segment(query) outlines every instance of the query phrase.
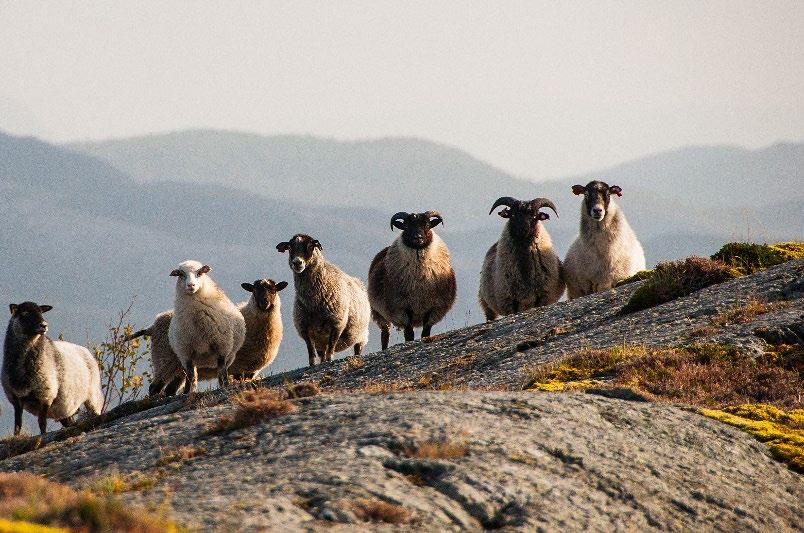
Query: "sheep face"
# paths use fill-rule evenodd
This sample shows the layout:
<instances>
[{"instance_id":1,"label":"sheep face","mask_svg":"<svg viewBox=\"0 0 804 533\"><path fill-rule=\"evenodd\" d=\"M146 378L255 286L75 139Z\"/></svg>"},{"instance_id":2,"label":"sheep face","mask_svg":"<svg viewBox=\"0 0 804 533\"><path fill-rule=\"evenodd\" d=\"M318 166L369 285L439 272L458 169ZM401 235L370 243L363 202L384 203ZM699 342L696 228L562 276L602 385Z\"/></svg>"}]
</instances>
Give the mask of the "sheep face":
<instances>
[{"instance_id":1,"label":"sheep face","mask_svg":"<svg viewBox=\"0 0 804 533\"><path fill-rule=\"evenodd\" d=\"M537 198L530 201L521 201L511 197L501 197L494 204L489 213L490 214L498 207L504 206L504 209L498 212L499 216L509 220L509 226L511 234L514 238L526 240L534 239L538 235L539 227L539 221L549 220L549 214L540 211L541 208L546 207L551 209L558 215L555 205L549 200L545 198Z\"/></svg>"},{"instance_id":2,"label":"sheep face","mask_svg":"<svg viewBox=\"0 0 804 533\"><path fill-rule=\"evenodd\" d=\"M47 333L48 324L42 315L53 308L48 305L38 305L32 302L25 302L20 304L10 304L12 328L26 337L34 337Z\"/></svg>"},{"instance_id":3,"label":"sheep face","mask_svg":"<svg viewBox=\"0 0 804 533\"><path fill-rule=\"evenodd\" d=\"M443 224L443 220L439 213L435 211L429 211L422 213L412 213L400 212L394 215L391 220L391 225L392 229L395 227L402 230L401 241L407 246L414 249L422 249L427 247L432 242L433 238L432 229L439 224Z\"/></svg>"},{"instance_id":4,"label":"sheep face","mask_svg":"<svg viewBox=\"0 0 804 533\"><path fill-rule=\"evenodd\" d=\"M622 197L622 189L616 185L610 186L604 182L595 180L590 182L586 186L578 185L573 185L572 190L575 195L584 195L585 209L586 215L597 221L601 221L605 218L610 202L612 193Z\"/></svg>"},{"instance_id":5,"label":"sheep face","mask_svg":"<svg viewBox=\"0 0 804 533\"><path fill-rule=\"evenodd\" d=\"M200 290L204 283L204 277L212 269L208 266L196 261L189 260L181 263L169 275L177 278L176 283L177 291L181 291L188 295L194 294Z\"/></svg>"},{"instance_id":6,"label":"sheep face","mask_svg":"<svg viewBox=\"0 0 804 533\"><path fill-rule=\"evenodd\" d=\"M284 281L277 283L270 279L261 279L250 283L242 283L241 287L252 294L258 308L262 311L270 311L276 303L278 292L287 287L288 283Z\"/></svg>"},{"instance_id":7,"label":"sheep face","mask_svg":"<svg viewBox=\"0 0 804 533\"><path fill-rule=\"evenodd\" d=\"M281 253L289 251L289 255L288 259L290 268L294 273L299 274L303 273L308 266L314 261L318 253L316 250L322 250L322 246L319 241L305 234L296 234L290 241L280 243L276 246L277 250Z\"/></svg>"}]
</instances>

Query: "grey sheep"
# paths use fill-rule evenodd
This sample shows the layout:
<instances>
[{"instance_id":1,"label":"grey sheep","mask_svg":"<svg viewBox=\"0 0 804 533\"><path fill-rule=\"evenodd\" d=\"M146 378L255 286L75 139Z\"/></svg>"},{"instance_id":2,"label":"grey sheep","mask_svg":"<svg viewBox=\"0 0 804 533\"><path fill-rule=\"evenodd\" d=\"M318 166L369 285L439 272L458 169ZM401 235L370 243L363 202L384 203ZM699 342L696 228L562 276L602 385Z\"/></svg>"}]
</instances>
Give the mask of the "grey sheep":
<instances>
[{"instance_id":1,"label":"grey sheep","mask_svg":"<svg viewBox=\"0 0 804 533\"><path fill-rule=\"evenodd\" d=\"M508 220L498 241L489 248L483 264L479 292L479 301L488 322L500 316L515 313L534 307L552 304L560 299L565 289L561 262L553 247L550 235L541 222L549 219L549 215L539 210L544 207L550 208L558 215L555 205L547 198L539 198L529 201L521 201L511 197L502 197L496 200L489 213L501 206L506 207L498 214Z\"/></svg>"},{"instance_id":2,"label":"grey sheep","mask_svg":"<svg viewBox=\"0 0 804 533\"><path fill-rule=\"evenodd\" d=\"M611 186L601 181L592 181L585 185L573 185L572 190L575 195L584 195L584 200L581 205L580 233L568 251L564 261L564 272L569 300L609 289L618 282L645 269L645 260L643 248L618 205L612 200L611 195L622 196L622 188L615 185Z\"/></svg>"},{"instance_id":3,"label":"grey sheep","mask_svg":"<svg viewBox=\"0 0 804 533\"><path fill-rule=\"evenodd\" d=\"M294 274L295 297L294 306L294 323L298 333L306 343L310 367L314 365L317 354L321 362L331 361L334 353L353 346L355 355L359 355L368 341L368 327L370 319L370 308L365 287L359 279L346 274L323 257L321 243L308 235L298 233L289 241L279 243L276 247L279 252L289 252L289 265Z\"/></svg>"},{"instance_id":4,"label":"grey sheep","mask_svg":"<svg viewBox=\"0 0 804 533\"><path fill-rule=\"evenodd\" d=\"M370 264L368 289L373 319L381 329L381 343L383 351L388 348L391 327L404 328L405 342L414 340L414 328L422 327L422 337L430 336L432 326L442 320L453 306L456 295L456 280L448 248L444 242L432 229L443 222L442 216L434 210L421 213L398 212L391 218L391 226L402 230L402 234L389 246L379 252Z\"/></svg>"},{"instance_id":5,"label":"grey sheep","mask_svg":"<svg viewBox=\"0 0 804 533\"><path fill-rule=\"evenodd\" d=\"M104 402L100 384L100 376L98 364L87 348L63 341L54 341L46 336L48 326L42 315L53 308L48 305L38 305L32 302L10 305L11 318L6 333L2 374L2 386L14 409L14 435L21 433L23 409L37 416L40 433L45 434L48 418L59 420L65 428L73 423L73 418L83 404L91 414L100 415Z\"/></svg>"}]
</instances>

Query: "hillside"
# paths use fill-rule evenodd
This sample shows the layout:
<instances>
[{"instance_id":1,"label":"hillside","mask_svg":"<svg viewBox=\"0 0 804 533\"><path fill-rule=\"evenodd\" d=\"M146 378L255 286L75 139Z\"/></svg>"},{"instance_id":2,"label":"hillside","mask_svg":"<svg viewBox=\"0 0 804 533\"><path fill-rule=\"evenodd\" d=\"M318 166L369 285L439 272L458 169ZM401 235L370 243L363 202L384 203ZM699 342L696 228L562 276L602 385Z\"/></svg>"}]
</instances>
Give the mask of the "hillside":
<instances>
[{"instance_id":1,"label":"hillside","mask_svg":"<svg viewBox=\"0 0 804 533\"><path fill-rule=\"evenodd\" d=\"M638 284L440 335L427 341L394 346L392 350L287 373L249 386L258 388L316 383L323 393L295 400L266 400L261 417L233 426L238 387L187 398L148 400L123 407L82 434L72 430L49 433L44 447L0 461L2 472L30 471L76 487L112 487L124 502L146 506L167 506L179 523L206 529L341 531L454 530L618 530L795 531L804 522L802 477L770 457L769 448L746 433L700 414L695 408L666 402L647 402L639 392L597 385L562 393L522 390L532 370L577 350L624 346L683 346L701 342L733 347L756 357L775 348L762 339L778 337L804 346L804 260L797 260L691 294L655 308L627 315L617 313ZM721 323L714 320L760 297L774 304L748 320ZM703 339L698 332L716 322L720 325Z\"/></svg>"}]
</instances>

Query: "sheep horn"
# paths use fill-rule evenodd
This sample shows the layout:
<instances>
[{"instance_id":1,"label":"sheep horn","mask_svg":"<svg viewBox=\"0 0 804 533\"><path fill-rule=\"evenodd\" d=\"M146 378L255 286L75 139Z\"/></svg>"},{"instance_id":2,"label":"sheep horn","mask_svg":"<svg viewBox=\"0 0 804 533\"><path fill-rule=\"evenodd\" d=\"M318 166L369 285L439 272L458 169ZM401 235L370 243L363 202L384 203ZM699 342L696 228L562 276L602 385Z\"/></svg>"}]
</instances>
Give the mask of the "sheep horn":
<instances>
[{"instance_id":1,"label":"sheep horn","mask_svg":"<svg viewBox=\"0 0 804 533\"><path fill-rule=\"evenodd\" d=\"M489 215L491 215L497 207L506 206L512 208L516 206L520 201L512 197L499 197L495 202L489 212Z\"/></svg>"},{"instance_id":2,"label":"sheep horn","mask_svg":"<svg viewBox=\"0 0 804 533\"><path fill-rule=\"evenodd\" d=\"M399 219L403 220L404 221L409 215L409 213L405 212L399 212L392 216L390 223L390 224L392 231L394 227L393 222Z\"/></svg>"},{"instance_id":3,"label":"sheep horn","mask_svg":"<svg viewBox=\"0 0 804 533\"><path fill-rule=\"evenodd\" d=\"M531 201L533 205L535 205L537 210L545 207L549 208L554 211L557 217L559 216L556 207L552 201L546 198L537 198Z\"/></svg>"}]
</instances>

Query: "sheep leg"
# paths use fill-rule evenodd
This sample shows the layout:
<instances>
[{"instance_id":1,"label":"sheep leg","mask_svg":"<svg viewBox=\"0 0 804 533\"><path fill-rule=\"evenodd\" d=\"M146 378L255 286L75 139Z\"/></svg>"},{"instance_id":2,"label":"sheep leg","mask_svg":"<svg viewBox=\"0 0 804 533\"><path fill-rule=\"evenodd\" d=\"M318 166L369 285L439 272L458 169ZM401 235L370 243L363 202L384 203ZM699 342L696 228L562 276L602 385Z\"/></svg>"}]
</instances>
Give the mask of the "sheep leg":
<instances>
[{"instance_id":1,"label":"sheep leg","mask_svg":"<svg viewBox=\"0 0 804 533\"><path fill-rule=\"evenodd\" d=\"M46 433L47 423L47 415L49 410L50 404L44 403L46 402L41 402L39 406L38 413L38 423L40 431L40 434L44 435Z\"/></svg>"},{"instance_id":2,"label":"sheep leg","mask_svg":"<svg viewBox=\"0 0 804 533\"><path fill-rule=\"evenodd\" d=\"M486 319L488 323L496 319L499 316L495 312L491 310L487 303L484 300L480 299L480 304Z\"/></svg>"},{"instance_id":3,"label":"sheep leg","mask_svg":"<svg viewBox=\"0 0 804 533\"><path fill-rule=\"evenodd\" d=\"M228 386L230 382L228 372L228 367L226 363L225 357L223 355L219 355L217 360L218 378L219 387L223 387Z\"/></svg>"},{"instance_id":4,"label":"sheep leg","mask_svg":"<svg viewBox=\"0 0 804 533\"><path fill-rule=\"evenodd\" d=\"M170 396L175 395L177 391L185 381L184 377L180 375L173 378L164 388L164 394L166 397Z\"/></svg>"},{"instance_id":5,"label":"sheep leg","mask_svg":"<svg viewBox=\"0 0 804 533\"><path fill-rule=\"evenodd\" d=\"M339 339L341 335L341 331L333 329L330 334L325 352L326 362L331 362L334 353Z\"/></svg>"},{"instance_id":6,"label":"sheep leg","mask_svg":"<svg viewBox=\"0 0 804 533\"><path fill-rule=\"evenodd\" d=\"M431 337L431 332L432 325L430 322L430 318L432 314L432 309L425 317L423 322L422 335L421 334L422 339L426 337Z\"/></svg>"},{"instance_id":7,"label":"sheep leg","mask_svg":"<svg viewBox=\"0 0 804 533\"><path fill-rule=\"evenodd\" d=\"M14 434L15 436L20 434L22 426L22 418L23 408L21 400L15 396L11 394L11 401L13 405L14 409Z\"/></svg>"},{"instance_id":8,"label":"sheep leg","mask_svg":"<svg viewBox=\"0 0 804 533\"><path fill-rule=\"evenodd\" d=\"M315 366L315 350L311 340L308 336L304 338L306 345L308 353L309 365L311 367Z\"/></svg>"},{"instance_id":9,"label":"sheep leg","mask_svg":"<svg viewBox=\"0 0 804 533\"><path fill-rule=\"evenodd\" d=\"M414 336L414 331L412 326L413 318L411 309L406 311L408 319L408 324L404 328L404 334L405 342L409 342L414 340L415 334Z\"/></svg>"},{"instance_id":10,"label":"sheep leg","mask_svg":"<svg viewBox=\"0 0 804 533\"><path fill-rule=\"evenodd\" d=\"M512 303L512 310L513 314L517 314L520 310L520 303L519 301L515 299Z\"/></svg>"},{"instance_id":11,"label":"sheep leg","mask_svg":"<svg viewBox=\"0 0 804 533\"><path fill-rule=\"evenodd\" d=\"M58 421L62 424L62 426L66 428L71 426L75 424L74 414L70 416L65 418L64 418Z\"/></svg>"},{"instance_id":12,"label":"sheep leg","mask_svg":"<svg viewBox=\"0 0 804 533\"><path fill-rule=\"evenodd\" d=\"M149 396L154 396L162 392L165 387L164 382L156 378L149 386Z\"/></svg>"},{"instance_id":13,"label":"sheep leg","mask_svg":"<svg viewBox=\"0 0 804 533\"><path fill-rule=\"evenodd\" d=\"M354 355L357 356L361 355L364 345L362 344L355 344L353 348L354 348Z\"/></svg>"},{"instance_id":14,"label":"sheep leg","mask_svg":"<svg viewBox=\"0 0 804 533\"><path fill-rule=\"evenodd\" d=\"M390 338L390 325L381 327L381 349L384 350L388 349Z\"/></svg>"},{"instance_id":15,"label":"sheep leg","mask_svg":"<svg viewBox=\"0 0 804 533\"><path fill-rule=\"evenodd\" d=\"M185 371L187 375L187 379L185 383L184 394L193 393L197 392L198 378L197 368L191 360L187 360Z\"/></svg>"}]
</instances>

